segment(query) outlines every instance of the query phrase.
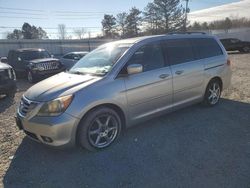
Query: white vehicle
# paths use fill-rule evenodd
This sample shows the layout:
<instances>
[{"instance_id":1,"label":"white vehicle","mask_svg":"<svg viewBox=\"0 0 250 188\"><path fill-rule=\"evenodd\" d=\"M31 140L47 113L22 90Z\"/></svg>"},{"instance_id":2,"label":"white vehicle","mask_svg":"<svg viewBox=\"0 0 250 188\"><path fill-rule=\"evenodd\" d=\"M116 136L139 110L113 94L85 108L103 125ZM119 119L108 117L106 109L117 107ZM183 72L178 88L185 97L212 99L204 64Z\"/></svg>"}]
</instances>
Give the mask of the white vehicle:
<instances>
[{"instance_id":1,"label":"white vehicle","mask_svg":"<svg viewBox=\"0 0 250 188\"><path fill-rule=\"evenodd\" d=\"M61 56L60 62L64 64L65 68L68 70L75 65L75 63L87 54L90 52L83 51L81 52L72 52L65 54L62 58Z\"/></svg>"}]
</instances>

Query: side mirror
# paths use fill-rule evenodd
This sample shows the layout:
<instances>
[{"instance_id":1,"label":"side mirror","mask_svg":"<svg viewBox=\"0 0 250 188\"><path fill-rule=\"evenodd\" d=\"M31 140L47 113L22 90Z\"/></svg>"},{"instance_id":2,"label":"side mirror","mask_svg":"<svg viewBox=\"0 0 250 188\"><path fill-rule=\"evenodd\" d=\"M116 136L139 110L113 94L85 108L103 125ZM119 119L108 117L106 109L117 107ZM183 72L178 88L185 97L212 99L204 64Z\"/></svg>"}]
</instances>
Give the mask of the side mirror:
<instances>
[{"instance_id":1,"label":"side mirror","mask_svg":"<svg viewBox=\"0 0 250 188\"><path fill-rule=\"evenodd\" d=\"M22 61L22 60L19 56L18 59L17 57L18 61Z\"/></svg>"},{"instance_id":2,"label":"side mirror","mask_svg":"<svg viewBox=\"0 0 250 188\"><path fill-rule=\"evenodd\" d=\"M8 61L7 57L1 57L0 62L4 63L8 63Z\"/></svg>"},{"instance_id":3,"label":"side mirror","mask_svg":"<svg viewBox=\"0 0 250 188\"><path fill-rule=\"evenodd\" d=\"M130 64L132 65L128 65L127 69L127 73L130 74L128 75L135 74L143 72L143 66L140 64Z\"/></svg>"}]
</instances>

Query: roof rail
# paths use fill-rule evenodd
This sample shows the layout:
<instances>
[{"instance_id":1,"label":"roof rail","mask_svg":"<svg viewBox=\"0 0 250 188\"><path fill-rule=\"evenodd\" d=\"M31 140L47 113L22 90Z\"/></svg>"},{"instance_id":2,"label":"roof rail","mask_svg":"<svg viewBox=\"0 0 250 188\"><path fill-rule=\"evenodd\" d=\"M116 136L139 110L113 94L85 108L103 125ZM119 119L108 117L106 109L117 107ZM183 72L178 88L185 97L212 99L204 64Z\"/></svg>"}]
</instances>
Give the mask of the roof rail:
<instances>
[{"instance_id":1,"label":"roof rail","mask_svg":"<svg viewBox=\"0 0 250 188\"><path fill-rule=\"evenodd\" d=\"M174 34L208 34L204 32L195 32L189 31L191 32L174 32L166 33L171 35Z\"/></svg>"}]
</instances>

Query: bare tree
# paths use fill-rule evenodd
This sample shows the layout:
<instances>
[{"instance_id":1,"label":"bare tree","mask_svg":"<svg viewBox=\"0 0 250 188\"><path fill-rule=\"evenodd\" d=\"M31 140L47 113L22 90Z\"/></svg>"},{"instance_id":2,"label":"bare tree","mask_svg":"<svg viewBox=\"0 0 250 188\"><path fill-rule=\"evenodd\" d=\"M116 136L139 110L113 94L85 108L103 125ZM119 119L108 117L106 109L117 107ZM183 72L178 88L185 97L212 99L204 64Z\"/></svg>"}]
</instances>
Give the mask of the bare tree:
<instances>
[{"instance_id":1,"label":"bare tree","mask_svg":"<svg viewBox=\"0 0 250 188\"><path fill-rule=\"evenodd\" d=\"M66 26L63 24L59 24L58 27L58 31L59 39L64 39L62 40L66 39L67 35Z\"/></svg>"},{"instance_id":2,"label":"bare tree","mask_svg":"<svg viewBox=\"0 0 250 188\"><path fill-rule=\"evenodd\" d=\"M83 39L86 32L84 28L79 28L81 29L75 29L74 32L75 36L76 35L78 39Z\"/></svg>"}]
</instances>

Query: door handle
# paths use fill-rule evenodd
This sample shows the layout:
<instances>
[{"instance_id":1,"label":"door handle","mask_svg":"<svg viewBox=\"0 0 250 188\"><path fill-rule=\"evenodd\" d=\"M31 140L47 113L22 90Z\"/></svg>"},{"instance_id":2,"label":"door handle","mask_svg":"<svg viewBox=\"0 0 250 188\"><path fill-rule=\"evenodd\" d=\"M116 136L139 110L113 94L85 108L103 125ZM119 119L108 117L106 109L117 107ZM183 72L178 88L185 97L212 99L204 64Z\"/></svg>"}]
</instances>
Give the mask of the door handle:
<instances>
[{"instance_id":1,"label":"door handle","mask_svg":"<svg viewBox=\"0 0 250 188\"><path fill-rule=\"evenodd\" d=\"M159 77L159 78L164 79L170 76L168 75L170 74L161 74Z\"/></svg>"},{"instance_id":2,"label":"door handle","mask_svg":"<svg viewBox=\"0 0 250 188\"><path fill-rule=\"evenodd\" d=\"M176 71L175 74L180 75L185 71L181 70L180 71Z\"/></svg>"}]
</instances>

